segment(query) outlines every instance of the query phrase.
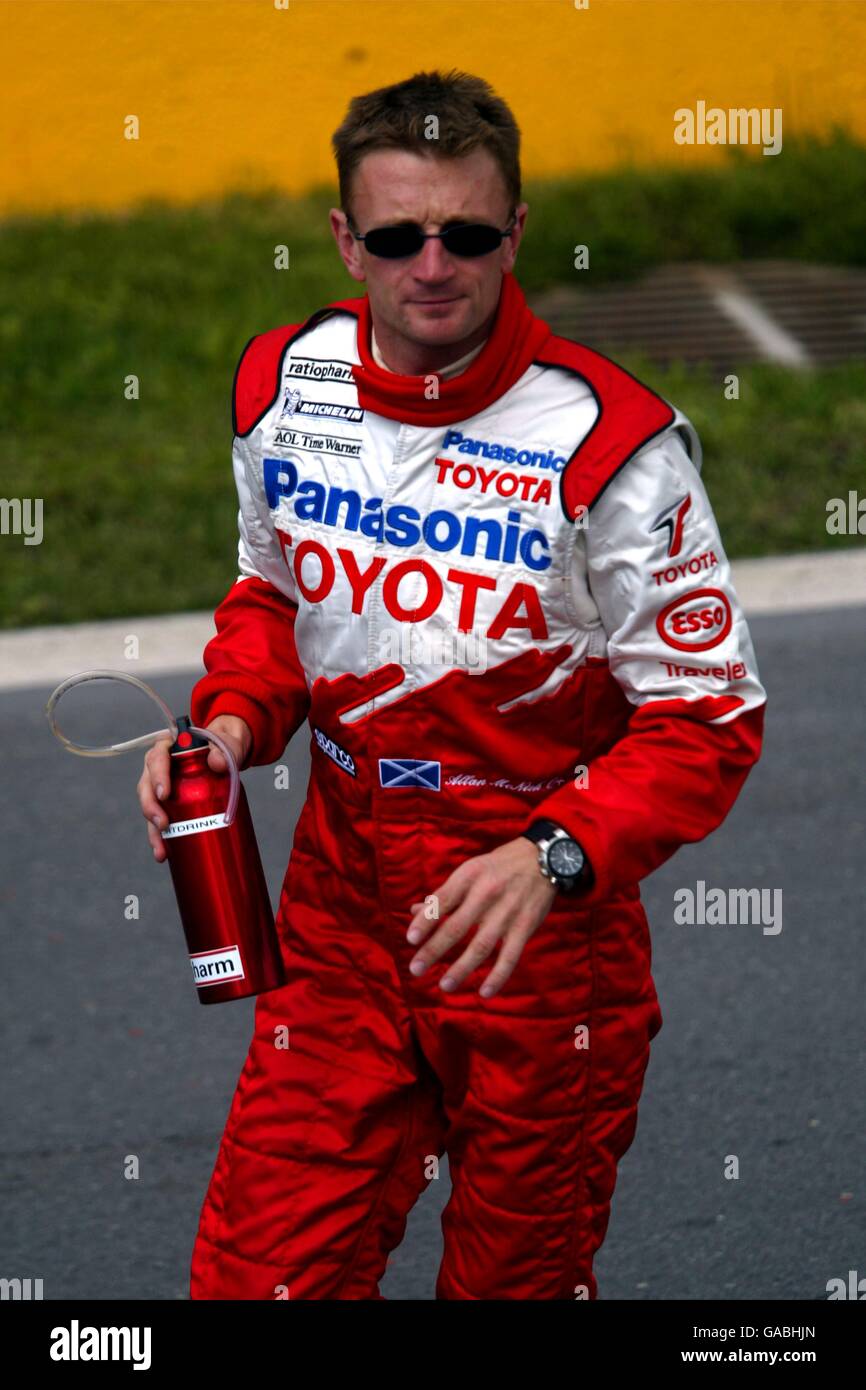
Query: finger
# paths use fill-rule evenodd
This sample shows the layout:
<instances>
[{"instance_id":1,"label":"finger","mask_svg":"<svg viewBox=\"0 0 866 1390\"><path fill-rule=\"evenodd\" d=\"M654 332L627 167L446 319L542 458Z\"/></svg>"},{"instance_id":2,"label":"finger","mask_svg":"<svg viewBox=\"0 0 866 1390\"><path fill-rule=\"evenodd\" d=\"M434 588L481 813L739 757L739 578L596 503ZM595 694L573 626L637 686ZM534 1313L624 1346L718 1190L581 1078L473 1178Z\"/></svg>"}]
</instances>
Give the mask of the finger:
<instances>
[{"instance_id":1,"label":"finger","mask_svg":"<svg viewBox=\"0 0 866 1390\"><path fill-rule=\"evenodd\" d=\"M168 740L163 740L152 746L145 758L145 766L157 799L162 800L169 795L171 782L171 758L168 750L172 746Z\"/></svg>"},{"instance_id":2,"label":"finger","mask_svg":"<svg viewBox=\"0 0 866 1390\"><path fill-rule=\"evenodd\" d=\"M461 864L437 890L429 895L422 903L411 904L412 915L406 938L413 944L419 943L434 930L438 921L455 911L465 898L480 871L480 863L484 856L478 856Z\"/></svg>"},{"instance_id":3,"label":"finger","mask_svg":"<svg viewBox=\"0 0 866 1390\"><path fill-rule=\"evenodd\" d=\"M137 791L142 813L149 822L153 822L158 828L164 828L167 823L167 816L156 795L153 784L148 773L144 773L137 786Z\"/></svg>"},{"instance_id":4,"label":"finger","mask_svg":"<svg viewBox=\"0 0 866 1390\"><path fill-rule=\"evenodd\" d=\"M211 744L208 759L208 765L214 772L223 773L228 772L228 762L222 750L216 744ZM238 755L233 738L221 732L220 737L227 743L235 757L236 762L239 762Z\"/></svg>"},{"instance_id":5,"label":"finger","mask_svg":"<svg viewBox=\"0 0 866 1390\"><path fill-rule=\"evenodd\" d=\"M486 977L480 988L479 994L486 999L496 994L511 976L519 960L530 933L524 926L513 926L504 936L496 964Z\"/></svg>"},{"instance_id":6,"label":"finger","mask_svg":"<svg viewBox=\"0 0 866 1390\"><path fill-rule=\"evenodd\" d=\"M477 880L469 891L461 906L453 912L416 954L410 963L410 969L413 975L419 975L455 945L478 919L480 915L489 902L487 884Z\"/></svg>"},{"instance_id":7,"label":"finger","mask_svg":"<svg viewBox=\"0 0 866 1390\"><path fill-rule=\"evenodd\" d=\"M443 917L442 899L439 892L433 892L421 903L411 905L411 918L407 933L407 940L413 944L418 944L433 932Z\"/></svg>"},{"instance_id":8,"label":"finger","mask_svg":"<svg viewBox=\"0 0 866 1390\"><path fill-rule=\"evenodd\" d=\"M148 837L153 854L157 862L163 862L167 857L167 852L161 836L153 824L148 823L147 828Z\"/></svg>"},{"instance_id":9,"label":"finger","mask_svg":"<svg viewBox=\"0 0 866 1390\"><path fill-rule=\"evenodd\" d=\"M152 845L155 845L157 840L161 841L160 831L167 829L170 822L166 812L153 798L149 804L152 808L149 814L145 807L145 798L142 802L142 810L146 819L148 835Z\"/></svg>"},{"instance_id":10,"label":"finger","mask_svg":"<svg viewBox=\"0 0 866 1390\"><path fill-rule=\"evenodd\" d=\"M439 981L440 988L450 992L457 990L466 978L474 970L496 950L508 928L509 913L488 913L486 918L482 918L466 949L455 963L448 966L446 973Z\"/></svg>"}]
</instances>

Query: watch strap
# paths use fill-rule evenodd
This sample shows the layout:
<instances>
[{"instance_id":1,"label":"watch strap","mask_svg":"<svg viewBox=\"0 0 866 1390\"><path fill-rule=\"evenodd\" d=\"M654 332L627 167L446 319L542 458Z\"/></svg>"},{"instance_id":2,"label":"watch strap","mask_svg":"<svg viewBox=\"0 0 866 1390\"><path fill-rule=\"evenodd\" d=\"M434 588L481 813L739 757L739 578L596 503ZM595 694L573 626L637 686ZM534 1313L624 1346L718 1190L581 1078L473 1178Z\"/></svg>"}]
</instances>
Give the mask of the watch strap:
<instances>
[{"instance_id":1,"label":"watch strap","mask_svg":"<svg viewBox=\"0 0 866 1390\"><path fill-rule=\"evenodd\" d=\"M553 821L541 818L532 822L528 829L522 832L523 836L529 839L536 844L545 839L549 839L556 831L562 828Z\"/></svg>"},{"instance_id":2,"label":"watch strap","mask_svg":"<svg viewBox=\"0 0 866 1390\"><path fill-rule=\"evenodd\" d=\"M579 873L572 882L567 883L559 878L557 881L562 892L578 894L586 892L593 886L595 876L591 865L582 846L581 847L584 857L583 865ZM537 844L542 841L550 839L557 831L562 830L567 834L563 827L547 819L541 818L532 822L528 829L522 832L522 836Z\"/></svg>"}]
</instances>

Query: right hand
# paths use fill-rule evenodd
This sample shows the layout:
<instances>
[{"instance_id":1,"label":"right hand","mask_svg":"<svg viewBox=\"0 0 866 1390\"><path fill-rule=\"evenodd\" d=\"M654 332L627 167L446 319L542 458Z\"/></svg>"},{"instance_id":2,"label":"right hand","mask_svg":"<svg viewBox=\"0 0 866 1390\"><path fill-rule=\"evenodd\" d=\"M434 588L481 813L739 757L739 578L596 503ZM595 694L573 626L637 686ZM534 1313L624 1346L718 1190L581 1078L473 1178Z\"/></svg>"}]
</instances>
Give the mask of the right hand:
<instances>
[{"instance_id":1,"label":"right hand","mask_svg":"<svg viewBox=\"0 0 866 1390\"><path fill-rule=\"evenodd\" d=\"M163 739L154 744L146 753L142 775L137 785L137 791L142 812L147 822L147 832L155 860L162 862L168 857L160 832L168 827L169 819L160 802L170 794L170 739ZM238 716L219 715L205 727L220 736L234 754L239 769L243 768L252 745L252 733L245 721ZM207 763L214 772L228 773L226 760L221 750L213 743L209 749Z\"/></svg>"}]
</instances>

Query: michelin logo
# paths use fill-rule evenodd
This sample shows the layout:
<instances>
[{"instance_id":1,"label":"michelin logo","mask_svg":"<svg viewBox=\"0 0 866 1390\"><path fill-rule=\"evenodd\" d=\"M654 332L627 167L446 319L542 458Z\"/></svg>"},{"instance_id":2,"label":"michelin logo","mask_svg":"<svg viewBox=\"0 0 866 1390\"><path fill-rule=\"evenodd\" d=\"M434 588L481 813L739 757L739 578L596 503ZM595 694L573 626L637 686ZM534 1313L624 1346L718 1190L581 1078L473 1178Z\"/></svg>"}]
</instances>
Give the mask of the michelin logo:
<instances>
[{"instance_id":1,"label":"michelin logo","mask_svg":"<svg viewBox=\"0 0 866 1390\"><path fill-rule=\"evenodd\" d=\"M340 419L356 422L362 421L364 417L364 410L358 407L332 402L324 402L304 399L300 390L296 388L286 388L281 412L278 421L299 414Z\"/></svg>"}]
</instances>

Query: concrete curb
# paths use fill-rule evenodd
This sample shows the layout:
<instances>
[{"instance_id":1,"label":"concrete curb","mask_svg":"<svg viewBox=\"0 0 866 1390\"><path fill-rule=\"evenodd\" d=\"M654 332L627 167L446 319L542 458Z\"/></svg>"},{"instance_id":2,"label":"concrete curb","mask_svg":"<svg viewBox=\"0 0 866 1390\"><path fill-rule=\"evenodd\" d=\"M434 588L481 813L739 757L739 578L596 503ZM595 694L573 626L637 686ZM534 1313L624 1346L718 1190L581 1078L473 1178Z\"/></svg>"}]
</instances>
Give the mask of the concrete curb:
<instances>
[{"instance_id":1,"label":"concrete curb","mask_svg":"<svg viewBox=\"0 0 866 1390\"><path fill-rule=\"evenodd\" d=\"M80 670L96 668L124 669L145 678L158 673L204 673L200 654L215 630L210 611L75 624L35 627L0 634L0 690L53 686ZM733 565L734 583L747 616L866 605L866 547L845 550L736 561ZM137 657L127 656L129 639L137 639Z\"/></svg>"}]
</instances>

